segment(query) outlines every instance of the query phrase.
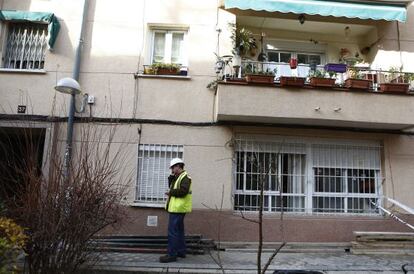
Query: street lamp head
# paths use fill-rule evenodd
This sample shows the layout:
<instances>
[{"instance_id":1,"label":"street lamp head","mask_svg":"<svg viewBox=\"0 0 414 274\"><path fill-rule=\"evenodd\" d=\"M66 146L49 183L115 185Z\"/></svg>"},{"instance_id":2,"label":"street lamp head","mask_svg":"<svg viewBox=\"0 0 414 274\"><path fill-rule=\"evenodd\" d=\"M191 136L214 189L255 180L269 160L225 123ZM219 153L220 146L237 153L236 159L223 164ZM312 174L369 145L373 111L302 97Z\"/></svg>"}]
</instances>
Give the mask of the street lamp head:
<instances>
[{"instance_id":1,"label":"street lamp head","mask_svg":"<svg viewBox=\"0 0 414 274\"><path fill-rule=\"evenodd\" d=\"M55 91L56 90L63 93L72 94L80 94L81 92L79 83L75 80L69 77L67 78L60 79L55 87Z\"/></svg>"}]
</instances>

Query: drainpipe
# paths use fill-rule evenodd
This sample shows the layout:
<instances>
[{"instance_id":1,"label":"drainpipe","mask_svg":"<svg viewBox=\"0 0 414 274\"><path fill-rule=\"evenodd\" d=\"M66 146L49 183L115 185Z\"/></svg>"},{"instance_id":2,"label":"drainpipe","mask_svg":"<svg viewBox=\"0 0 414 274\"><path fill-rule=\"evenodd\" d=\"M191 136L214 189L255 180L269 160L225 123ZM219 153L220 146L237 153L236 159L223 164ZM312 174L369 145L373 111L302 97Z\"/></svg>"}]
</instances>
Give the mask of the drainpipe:
<instances>
[{"instance_id":1,"label":"drainpipe","mask_svg":"<svg viewBox=\"0 0 414 274\"><path fill-rule=\"evenodd\" d=\"M75 102L76 102L74 93L71 93L70 106L68 120L67 137L66 141L65 162L65 177L68 178L69 174L69 168L71 163L72 153L72 148L73 132L75 111L76 107L75 106ZM83 14L82 18L80 34L78 44L76 50L75 61L72 75L75 80L79 82L79 78L81 61L81 55L84 42L85 24L87 19L89 3L89 0L84 0Z\"/></svg>"}]
</instances>

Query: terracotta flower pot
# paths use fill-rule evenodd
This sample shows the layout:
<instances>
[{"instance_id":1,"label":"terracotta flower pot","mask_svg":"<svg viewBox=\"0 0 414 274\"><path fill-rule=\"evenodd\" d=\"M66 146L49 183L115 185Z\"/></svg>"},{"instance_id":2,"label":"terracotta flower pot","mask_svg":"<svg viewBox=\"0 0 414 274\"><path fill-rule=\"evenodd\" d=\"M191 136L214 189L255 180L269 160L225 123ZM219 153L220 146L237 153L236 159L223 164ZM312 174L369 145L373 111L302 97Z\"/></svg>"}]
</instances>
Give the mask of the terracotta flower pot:
<instances>
[{"instance_id":1,"label":"terracotta flower pot","mask_svg":"<svg viewBox=\"0 0 414 274\"><path fill-rule=\"evenodd\" d=\"M350 78L345 80L345 86L346 88L355 89L367 90L370 89L372 84L372 80L358 79L357 79Z\"/></svg>"},{"instance_id":2,"label":"terracotta flower pot","mask_svg":"<svg viewBox=\"0 0 414 274\"><path fill-rule=\"evenodd\" d=\"M305 83L306 78L302 77L289 77L284 76L280 77L280 85L283 86L288 86L303 87Z\"/></svg>"},{"instance_id":3,"label":"terracotta flower pot","mask_svg":"<svg viewBox=\"0 0 414 274\"><path fill-rule=\"evenodd\" d=\"M310 77L310 84L314 87L334 87L335 83L335 79L327 78L312 77L311 79Z\"/></svg>"},{"instance_id":4,"label":"terracotta flower pot","mask_svg":"<svg viewBox=\"0 0 414 274\"><path fill-rule=\"evenodd\" d=\"M175 69L159 68L158 68L156 72L157 75L178 75L179 73L179 71Z\"/></svg>"},{"instance_id":5,"label":"terracotta flower pot","mask_svg":"<svg viewBox=\"0 0 414 274\"><path fill-rule=\"evenodd\" d=\"M409 84L407 83L384 83L380 84L380 91L386 93L395 93L404 94L408 92L409 88Z\"/></svg>"},{"instance_id":6,"label":"terracotta flower pot","mask_svg":"<svg viewBox=\"0 0 414 274\"><path fill-rule=\"evenodd\" d=\"M256 83L269 84L273 84L274 82L274 75L267 75L251 74L247 74L246 77L246 81L249 83Z\"/></svg>"}]
</instances>

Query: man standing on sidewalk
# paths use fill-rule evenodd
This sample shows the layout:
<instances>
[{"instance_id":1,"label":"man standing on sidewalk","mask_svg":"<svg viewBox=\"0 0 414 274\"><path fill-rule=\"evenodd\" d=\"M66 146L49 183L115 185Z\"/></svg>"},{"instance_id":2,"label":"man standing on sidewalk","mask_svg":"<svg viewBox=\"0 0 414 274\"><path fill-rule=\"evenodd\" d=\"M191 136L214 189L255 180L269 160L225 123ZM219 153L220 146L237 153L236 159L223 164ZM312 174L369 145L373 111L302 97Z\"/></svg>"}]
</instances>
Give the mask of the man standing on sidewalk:
<instances>
[{"instance_id":1,"label":"man standing on sidewalk","mask_svg":"<svg viewBox=\"0 0 414 274\"><path fill-rule=\"evenodd\" d=\"M177 260L177 257L185 258L186 254L185 236L184 229L184 220L185 214L191 212L192 208L191 178L184 169L184 162L178 158L173 158L170 163L170 167L172 174L168 177L169 187L169 191L165 194L169 196L165 207L169 214L168 233L168 254L164 256L160 257L160 262L163 263L173 262Z\"/></svg>"}]
</instances>

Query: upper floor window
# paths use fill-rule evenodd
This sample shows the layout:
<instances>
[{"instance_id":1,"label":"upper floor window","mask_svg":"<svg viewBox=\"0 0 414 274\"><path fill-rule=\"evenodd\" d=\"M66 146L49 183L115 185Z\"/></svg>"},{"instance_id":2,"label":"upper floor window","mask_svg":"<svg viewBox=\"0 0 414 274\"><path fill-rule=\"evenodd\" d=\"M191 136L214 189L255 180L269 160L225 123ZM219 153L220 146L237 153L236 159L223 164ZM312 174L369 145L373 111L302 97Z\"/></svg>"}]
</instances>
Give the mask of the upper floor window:
<instances>
[{"instance_id":1,"label":"upper floor window","mask_svg":"<svg viewBox=\"0 0 414 274\"><path fill-rule=\"evenodd\" d=\"M151 63L171 63L175 64L186 65L187 62L185 54L186 31L178 30L171 30L153 29L153 37L152 50Z\"/></svg>"},{"instance_id":2,"label":"upper floor window","mask_svg":"<svg viewBox=\"0 0 414 274\"><path fill-rule=\"evenodd\" d=\"M7 38L3 58L2 67L7 69L28 70L39 70L44 69L45 55L47 47L48 37L47 24L31 23L19 23L11 22L7 24Z\"/></svg>"}]
</instances>

